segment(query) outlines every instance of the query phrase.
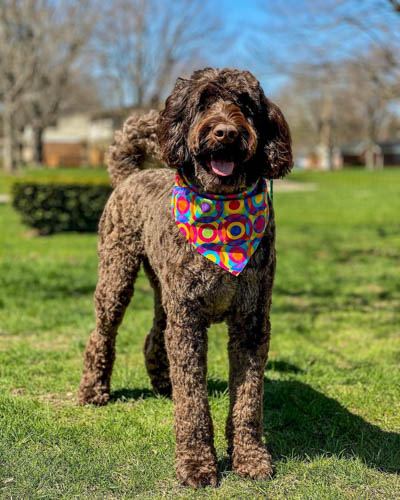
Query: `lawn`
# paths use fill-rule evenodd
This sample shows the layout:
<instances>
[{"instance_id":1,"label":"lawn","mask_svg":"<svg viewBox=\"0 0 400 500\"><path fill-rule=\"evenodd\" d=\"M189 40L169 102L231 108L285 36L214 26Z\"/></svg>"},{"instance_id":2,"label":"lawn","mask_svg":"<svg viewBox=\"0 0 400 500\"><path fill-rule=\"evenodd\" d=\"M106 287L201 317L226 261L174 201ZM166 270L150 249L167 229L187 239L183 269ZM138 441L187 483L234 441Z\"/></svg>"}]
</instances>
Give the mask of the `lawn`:
<instances>
[{"instance_id":1,"label":"lawn","mask_svg":"<svg viewBox=\"0 0 400 500\"><path fill-rule=\"evenodd\" d=\"M145 371L141 348L152 319L152 294L146 279L142 275L118 338L116 363L112 383L112 401L106 408L78 407L76 394L81 372L82 354L94 320L92 297L96 282L96 235L72 233L40 238L19 223L19 218L9 205L0 205L0 498L17 499L189 498L242 499L359 499L400 498L400 168L380 172L348 171L337 173L295 173L293 179L315 183L318 189L308 192L276 193L278 268L273 297L271 351L265 375L264 432L276 465L276 476L270 481L243 480L233 473L227 460L224 427L228 406L227 381L226 329L223 324L212 327L209 334L209 391L220 470L220 485L196 492L180 486L174 476L173 410L171 401L153 394ZM0 188L10 183L3 177Z\"/></svg>"}]
</instances>

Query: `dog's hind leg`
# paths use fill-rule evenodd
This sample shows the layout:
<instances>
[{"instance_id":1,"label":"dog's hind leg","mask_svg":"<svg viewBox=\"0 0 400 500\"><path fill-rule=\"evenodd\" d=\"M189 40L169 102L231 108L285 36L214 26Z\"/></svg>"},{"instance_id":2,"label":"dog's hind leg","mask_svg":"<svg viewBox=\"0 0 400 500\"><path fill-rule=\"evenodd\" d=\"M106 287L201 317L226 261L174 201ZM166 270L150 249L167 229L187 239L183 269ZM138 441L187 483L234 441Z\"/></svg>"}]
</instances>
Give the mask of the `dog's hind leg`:
<instances>
[{"instance_id":1,"label":"dog's hind leg","mask_svg":"<svg viewBox=\"0 0 400 500\"><path fill-rule=\"evenodd\" d=\"M146 367L151 380L152 385L155 391L162 395L170 396L172 391L169 373L169 364L166 350L164 337L166 325L166 314L162 305L161 296L161 291L159 282L148 262L144 260L144 268L146 273L154 291L154 316L153 325L146 338L143 349L145 358Z\"/></svg>"},{"instance_id":2,"label":"dog's hind leg","mask_svg":"<svg viewBox=\"0 0 400 500\"><path fill-rule=\"evenodd\" d=\"M79 390L79 400L81 404L90 403L100 405L106 404L110 397L110 382L115 355L115 344L117 332L133 293L133 285L140 267L141 257L141 246L138 236L134 237L131 232L121 229L120 214L115 202L108 204L101 221L99 231L99 277L95 295L96 317L96 327L89 339L85 353L83 373Z\"/></svg>"}]
</instances>

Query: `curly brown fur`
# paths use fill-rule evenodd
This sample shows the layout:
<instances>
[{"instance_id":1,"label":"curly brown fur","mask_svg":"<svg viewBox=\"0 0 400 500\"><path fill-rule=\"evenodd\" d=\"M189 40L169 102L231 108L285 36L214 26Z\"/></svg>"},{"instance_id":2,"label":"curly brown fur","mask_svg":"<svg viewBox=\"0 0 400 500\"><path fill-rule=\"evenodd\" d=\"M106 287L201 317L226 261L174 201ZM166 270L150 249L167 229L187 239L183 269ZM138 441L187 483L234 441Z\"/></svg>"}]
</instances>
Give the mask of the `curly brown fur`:
<instances>
[{"instance_id":1,"label":"curly brown fur","mask_svg":"<svg viewBox=\"0 0 400 500\"><path fill-rule=\"evenodd\" d=\"M115 133L114 140L114 144L110 146L106 156L106 161L112 186L115 187L122 182L135 170L139 169L146 163L151 163L160 162L160 155L158 142L156 134L158 117L158 111L152 110L144 115L133 113L125 122L122 130Z\"/></svg>"},{"instance_id":2,"label":"curly brown fur","mask_svg":"<svg viewBox=\"0 0 400 500\"><path fill-rule=\"evenodd\" d=\"M266 478L272 475L271 457L262 442L262 404L264 368L267 358L270 334L269 312L275 268L275 234L274 213L271 205L270 221L257 250L239 276L232 275L199 254L180 232L171 214L170 203L175 174L171 169L139 170L149 152L164 160L169 167L182 169L186 177L204 192L223 193L240 191L261 177L275 178L287 174L292 166L289 129L279 109L266 98L257 80L247 71L207 69L195 72L189 80L179 79L162 112L128 119L109 152L109 168L113 184L117 186L106 205L99 227L99 279L95 295L97 323L87 346L79 397L82 403L106 404L110 396L110 382L117 330L133 292L133 284L142 262L155 292L155 316L153 326L145 341L144 351L146 364L154 389L164 394L172 393L174 404L177 476L182 483L196 487L216 484L217 468L212 425L206 387L207 329L212 322L226 321L229 329L230 391L230 408L226 428L228 447L234 470L243 477ZM223 166L229 161L233 171L227 175L216 174L215 163Z\"/></svg>"}]
</instances>

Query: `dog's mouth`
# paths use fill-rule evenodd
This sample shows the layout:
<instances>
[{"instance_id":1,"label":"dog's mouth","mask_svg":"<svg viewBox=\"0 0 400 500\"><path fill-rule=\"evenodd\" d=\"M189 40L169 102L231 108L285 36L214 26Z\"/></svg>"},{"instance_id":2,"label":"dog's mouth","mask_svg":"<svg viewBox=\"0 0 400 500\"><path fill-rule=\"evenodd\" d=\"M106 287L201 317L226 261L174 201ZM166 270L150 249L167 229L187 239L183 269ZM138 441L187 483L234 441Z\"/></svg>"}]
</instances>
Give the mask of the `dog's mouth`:
<instances>
[{"instance_id":1,"label":"dog's mouth","mask_svg":"<svg viewBox=\"0 0 400 500\"><path fill-rule=\"evenodd\" d=\"M235 163L232 161L223 160L219 159L213 159L210 161L210 165L212 172L218 176L222 177L226 177L231 175L232 174L235 167Z\"/></svg>"},{"instance_id":2,"label":"dog's mouth","mask_svg":"<svg viewBox=\"0 0 400 500\"><path fill-rule=\"evenodd\" d=\"M209 160L207 164L209 168L213 174L219 177L227 177L233 174L235 168L237 164L233 159L235 155L235 151L229 151L225 150L215 151L210 155Z\"/></svg>"}]
</instances>

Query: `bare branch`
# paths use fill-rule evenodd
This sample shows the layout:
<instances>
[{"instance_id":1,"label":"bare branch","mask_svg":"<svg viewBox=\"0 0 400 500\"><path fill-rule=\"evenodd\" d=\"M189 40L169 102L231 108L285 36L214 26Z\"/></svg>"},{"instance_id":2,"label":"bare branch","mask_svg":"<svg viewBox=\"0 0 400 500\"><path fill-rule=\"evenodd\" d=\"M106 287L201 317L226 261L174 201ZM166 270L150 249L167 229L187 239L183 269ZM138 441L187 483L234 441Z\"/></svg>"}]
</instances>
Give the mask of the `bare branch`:
<instances>
[{"instance_id":1,"label":"bare branch","mask_svg":"<svg viewBox=\"0 0 400 500\"><path fill-rule=\"evenodd\" d=\"M222 40L219 25L206 3L199 0L177 0L166 5L158 0L114 0L111 8L104 7L103 20L97 27L97 36L94 42L94 50L98 56L97 70L103 79L121 81L117 92L123 91L123 101L125 105L147 106L160 100L168 87L184 64L188 67L200 58L207 58L210 44Z\"/></svg>"},{"instance_id":2,"label":"bare branch","mask_svg":"<svg viewBox=\"0 0 400 500\"><path fill-rule=\"evenodd\" d=\"M400 1L396 0L389 0L389 2L392 6L395 12L396 12L400 13Z\"/></svg>"}]
</instances>

